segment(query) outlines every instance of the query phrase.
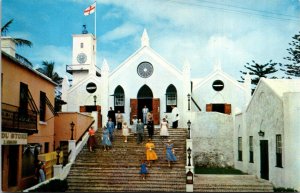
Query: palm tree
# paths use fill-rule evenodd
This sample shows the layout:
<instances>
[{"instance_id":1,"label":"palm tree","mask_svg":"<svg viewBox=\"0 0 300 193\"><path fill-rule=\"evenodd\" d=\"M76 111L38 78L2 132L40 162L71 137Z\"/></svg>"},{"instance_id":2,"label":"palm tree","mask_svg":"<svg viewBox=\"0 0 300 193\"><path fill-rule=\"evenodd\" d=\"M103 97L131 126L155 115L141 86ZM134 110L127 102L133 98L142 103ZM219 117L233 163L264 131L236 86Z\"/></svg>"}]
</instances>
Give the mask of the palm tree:
<instances>
[{"instance_id":1,"label":"palm tree","mask_svg":"<svg viewBox=\"0 0 300 193\"><path fill-rule=\"evenodd\" d=\"M51 62L46 61L42 61L42 65L43 67L35 69L38 71L50 78L55 82L58 84L61 84L63 78L61 77L55 72L54 71L55 62L51 61Z\"/></svg>"},{"instance_id":2,"label":"palm tree","mask_svg":"<svg viewBox=\"0 0 300 193\"><path fill-rule=\"evenodd\" d=\"M32 45L33 45L31 41L19 38L12 38L15 40L16 44L16 46L25 46L32 47ZM1 36L6 36L6 35L9 30L10 25L13 23L13 19L10 20L5 24L1 27ZM16 53L16 58L23 63L29 66L30 67L32 67L32 63L26 58Z\"/></svg>"},{"instance_id":3,"label":"palm tree","mask_svg":"<svg viewBox=\"0 0 300 193\"><path fill-rule=\"evenodd\" d=\"M50 78L51 80L55 82L59 85L62 83L63 78L61 77L55 72L54 71L55 62L51 61L50 62L46 61L42 61L42 67L35 69ZM61 99L61 94L60 92L56 92L54 108L55 110L55 112L57 112L61 111L61 106L67 103Z\"/></svg>"},{"instance_id":4,"label":"palm tree","mask_svg":"<svg viewBox=\"0 0 300 193\"><path fill-rule=\"evenodd\" d=\"M12 38L16 41L16 45L19 46L25 46L32 47L32 45L33 45L31 41L19 38ZM5 24L1 27L1 36L6 36L6 34L9 30L10 25L13 23L13 19L10 20Z\"/></svg>"}]
</instances>

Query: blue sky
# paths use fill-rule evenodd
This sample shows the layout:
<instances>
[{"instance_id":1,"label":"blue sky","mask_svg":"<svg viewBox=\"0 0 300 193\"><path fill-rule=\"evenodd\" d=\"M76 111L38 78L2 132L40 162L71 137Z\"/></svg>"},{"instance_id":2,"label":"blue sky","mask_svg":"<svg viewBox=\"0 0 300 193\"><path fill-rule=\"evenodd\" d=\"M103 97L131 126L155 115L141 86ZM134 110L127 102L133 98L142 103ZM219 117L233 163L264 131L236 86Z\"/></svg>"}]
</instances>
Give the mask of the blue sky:
<instances>
[{"instance_id":1,"label":"blue sky","mask_svg":"<svg viewBox=\"0 0 300 193\"><path fill-rule=\"evenodd\" d=\"M223 70L235 78L240 79L240 70L245 70L243 66L248 62L254 60L259 63L266 63L271 59L275 62L288 63L282 58L288 56L287 49L294 35L300 31L300 0L184 0L97 0L97 66L101 67L103 58L107 60L111 71L137 50L140 46L140 39L144 28L147 29L150 40L150 46L168 61L181 70L184 62L187 61L191 64L192 78L200 78L211 72L215 63L220 60ZM80 34L82 30L82 25L86 24L89 32L94 33L94 15L84 16L82 11L94 2L90 0L2 0L2 25L13 18L14 22L10 27L7 35L30 40L33 44L32 48L18 48L17 52L26 57L33 63L35 68L39 67L43 60L54 61L56 65L56 70L61 76L65 75L66 65L71 64L72 50L72 34Z\"/></svg>"}]
</instances>

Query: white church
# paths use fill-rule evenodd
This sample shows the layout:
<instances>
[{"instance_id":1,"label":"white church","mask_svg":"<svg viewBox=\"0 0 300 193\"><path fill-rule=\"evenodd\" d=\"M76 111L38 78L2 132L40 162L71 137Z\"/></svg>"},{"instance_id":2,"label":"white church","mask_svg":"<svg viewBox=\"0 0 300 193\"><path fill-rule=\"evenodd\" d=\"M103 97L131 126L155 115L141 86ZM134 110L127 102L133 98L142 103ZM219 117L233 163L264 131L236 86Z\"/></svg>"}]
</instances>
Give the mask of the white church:
<instances>
[{"instance_id":1,"label":"white church","mask_svg":"<svg viewBox=\"0 0 300 193\"><path fill-rule=\"evenodd\" d=\"M64 78L62 89L62 99L68 103L62 107L62 111L73 112L84 111L88 112L95 111L95 106L100 106L102 117L101 122L103 126L107 121L107 113L110 107L122 113L125 121L129 124L134 114L142 119L142 108L146 105L153 113L154 123L158 128L163 116L171 117L171 105L176 105L180 113L179 127L187 129L187 121L191 121L191 134L193 141L193 155L194 163L201 166L209 166L234 167L270 181L276 186L290 187L300 190L300 149L292 146L300 147L300 126L299 119L293 118L299 113L300 105L300 80L293 80L293 87L284 91L296 93L292 96L281 93L281 98L289 97L284 105L277 100L278 105L273 106L268 99L279 93L265 91L265 98L267 106L259 103L261 99L258 93L265 89L264 83L269 81L261 80L257 90L251 98L251 81L250 76L246 75L244 83L240 83L222 70L220 64L216 63L212 72L205 77L191 78L191 70L189 62L184 62L181 69L170 63L150 47L150 40L145 29L141 37L141 46L115 69L111 72L106 59L102 63L101 69L96 66L96 40L94 35L86 33L73 35L73 45L72 64L66 66L66 71L72 75L72 85L69 85L68 78ZM274 165L278 150L278 135L281 135L280 142L280 150L282 154L281 167ZM269 163L262 166L261 159L262 151L266 151L258 143L267 143L269 147L265 160ZM270 113L266 116L265 111L277 112L277 108L281 108L281 114L276 115L276 120L270 119L274 114ZM278 131L268 131L273 129L268 122L269 119L276 122L274 129L280 127ZM286 105L293 105L294 111L291 113ZM266 171L261 172L262 167L268 167ZM294 139L291 145L288 136ZM259 135L260 130L264 132L264 136ZM284 85L289 87L289 82Z\"/></svg>"}]
</instances>

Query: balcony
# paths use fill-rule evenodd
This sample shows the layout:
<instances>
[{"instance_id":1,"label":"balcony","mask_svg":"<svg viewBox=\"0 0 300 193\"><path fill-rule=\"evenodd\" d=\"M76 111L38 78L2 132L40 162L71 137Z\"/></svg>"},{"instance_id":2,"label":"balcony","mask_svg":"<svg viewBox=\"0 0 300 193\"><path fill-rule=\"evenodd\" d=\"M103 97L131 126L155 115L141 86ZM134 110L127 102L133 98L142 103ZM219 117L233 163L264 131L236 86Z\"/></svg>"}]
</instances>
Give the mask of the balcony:
<instances>
[{"instance_id":1,"label":"balcony","mask_svg":"<svg viewBox=\"0 0 300 193\"><path fill-rule=\"evenodd\" d=\"M76 64L74 65L66 65L66 72L67 72L72 75L73 75L73 72L84 71L89 71L90 67L90 64ZM96 66L96 74L99 78L101 75L100 71L101 73L100 67L99 69L96 65L95 68Z\"/></svg>"},{"instance_id":2,"label":"balcony","mask_svg":"<svg viewBox=\"0 0 300 193\"><path fill-rule=\"evenodd\" d=\"M2 131L15 132L28 133L28 135L38 132L37 127L37 112L27 109L22 109L19 107L11 105L4 103L2 103Z\"/></svg>"}]
</instances>

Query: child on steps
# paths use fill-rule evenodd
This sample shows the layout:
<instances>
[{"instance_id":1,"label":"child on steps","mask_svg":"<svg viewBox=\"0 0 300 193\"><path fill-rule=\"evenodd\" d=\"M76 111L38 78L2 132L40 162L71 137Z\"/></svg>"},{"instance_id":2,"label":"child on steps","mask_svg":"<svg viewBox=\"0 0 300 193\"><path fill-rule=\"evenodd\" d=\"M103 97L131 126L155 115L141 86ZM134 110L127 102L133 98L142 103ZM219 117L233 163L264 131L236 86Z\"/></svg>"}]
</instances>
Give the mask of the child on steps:
<instances>
[{"instance_id":1,"label":"child on steps","mask_svg":"<svg viewBox=\"0 0 300 193\"><path fill-rule=\"evenodd\" d=\"M140 167L140 173L143 180L145 180L146 177L148 173L148 169L146 164L146 160L142 160Z\"/></svg>"}]
</instances>

